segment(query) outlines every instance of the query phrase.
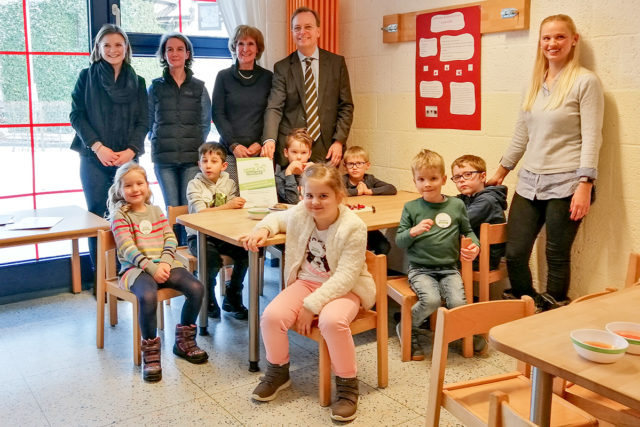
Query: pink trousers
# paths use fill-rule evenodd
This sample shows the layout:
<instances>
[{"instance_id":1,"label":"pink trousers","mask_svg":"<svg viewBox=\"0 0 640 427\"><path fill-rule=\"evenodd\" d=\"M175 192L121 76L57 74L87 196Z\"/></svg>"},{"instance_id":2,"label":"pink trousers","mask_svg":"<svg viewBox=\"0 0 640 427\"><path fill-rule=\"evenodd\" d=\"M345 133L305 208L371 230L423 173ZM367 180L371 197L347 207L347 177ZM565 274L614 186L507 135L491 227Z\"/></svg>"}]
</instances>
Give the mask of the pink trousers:
<instances>
[{"instance_id":1,"label":"pink trousers","mask_svg":"<svg viewBox=\"0 0 640 427\"><path fill-rule=\"evenodd\" d=\"M289 362L289 343L287 333L290 328L295 325L298 314L302 307L304 298L322 285L321 283L302 280L296 280L273 299L264 311L261 320L262 336L266 351L266 358L270 363L281 365ZM360 305L360 300L354 293L350 292L343 296L335 299L326 304L320 312L318 325L322 335L327 344L334 373L342 378L354 378L357 373L355 353L355 347L349 326L358 313Z\"/></svg>"}]
</instances>

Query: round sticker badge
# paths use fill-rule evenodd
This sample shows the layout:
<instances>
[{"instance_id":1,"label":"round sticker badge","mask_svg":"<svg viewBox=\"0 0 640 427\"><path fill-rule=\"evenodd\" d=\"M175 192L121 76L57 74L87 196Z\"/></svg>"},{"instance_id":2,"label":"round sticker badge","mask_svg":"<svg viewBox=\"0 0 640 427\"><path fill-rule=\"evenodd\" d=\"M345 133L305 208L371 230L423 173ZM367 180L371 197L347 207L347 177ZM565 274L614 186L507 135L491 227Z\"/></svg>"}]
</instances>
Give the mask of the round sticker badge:
<instances>
[{"instance_id":1,"label":"round sticker badge","mask_svg":"<svg viewBox=\"0 0 640 427\"><path fill-rule=\"evenodd\" d=\"M450 216L446 213L439 213L435 218L435 224L441 228L447 228L451 225L452 221Z\"/></svg>"},{"instance_id":2,"label":"round sticker badge","mask_svg":"<svg viewBox=\"0 0 640 427\"><path fill-rule=\"evenodd\" d=\"M152 230L152 226L151 222L147 220L144 220L140 222L139 226L140 232L144 235L150 234Z\"/></svg>"}]
</instances>

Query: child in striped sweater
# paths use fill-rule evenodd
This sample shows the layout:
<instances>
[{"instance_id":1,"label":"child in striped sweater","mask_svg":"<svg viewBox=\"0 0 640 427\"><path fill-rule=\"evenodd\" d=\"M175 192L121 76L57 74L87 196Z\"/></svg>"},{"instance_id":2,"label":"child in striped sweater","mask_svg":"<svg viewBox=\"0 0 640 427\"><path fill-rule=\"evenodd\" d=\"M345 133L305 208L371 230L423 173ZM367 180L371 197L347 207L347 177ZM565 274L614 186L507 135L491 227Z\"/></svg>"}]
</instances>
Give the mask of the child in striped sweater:
<instances>
[{"instance_id":1,"label":"child in striped sweater","mask_svg":"<svg viewBox=\"0 0 640 427\"><path fill-rule=\"evenodd\" d=\"M205 363L209 355L195 343L196 329L195 321L198 315L204 293L203 285L175 259L177 241L172 229L159 207L150 204L151 194L144 168L132 161L123 165L117 170L113 184L109 190L108 206L112 231L116 242L118 259L121 265L119 283L122 288L130 290L137 296L139 308L139 321L142 335L143 369L143 379L150 382L159 381L162 375L160 357L160 337L156 336L156 323L157 289L167 287L175 289L184 294L186 299L181 314L181 323L176 325L174 353L192 363Z\"/></svg>"}]
</instances>

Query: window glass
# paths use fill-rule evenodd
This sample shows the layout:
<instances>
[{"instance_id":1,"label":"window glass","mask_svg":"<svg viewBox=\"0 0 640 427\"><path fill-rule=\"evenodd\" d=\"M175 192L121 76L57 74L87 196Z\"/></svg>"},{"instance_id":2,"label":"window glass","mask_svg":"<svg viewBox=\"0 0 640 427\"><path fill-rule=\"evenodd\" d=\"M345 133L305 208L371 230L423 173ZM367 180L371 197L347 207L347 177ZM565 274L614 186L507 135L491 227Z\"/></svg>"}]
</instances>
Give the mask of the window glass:
<instances>
[{"instance_id":1,"label":"window glass","mask_svg":"<svg viewBox=\"0 0 640 427\"><path fill-rule=\"evenodd\" d=\"M88 52L88 25L87 2L75 0L40 0L36 1L29 1L30 50L36 52Z\"/></svg>"},{"instance_id":2,"label":"window glass","mask_svg":"<svg viewBox=\"0 0 640 427\"><path fill-rule=\"evenodd\" d=\"M28 124L29 122L27 72L25 55L4 55L0 54L0 124Z\"/></svg>"},{"instance_id":3,"label":"window glass","mask_svg":"<svg viewBox=\"0 0 640 427\"><path fill-rule=\"evenodd\" d=\"M180 30L180 21L179 16L181 10L182 16L182 32L188 35L194 35L214 37L228 37L219 9L219 5L215 2L207 1L182 0L179 5L178 0L151 1L139 0L120 0L121 7L122 25L126 32L157 33L161 34L167 32Z\"/></svg>"},{"instance_id":4,"label":"window glass","mask_svg":"<svg viewBox=\"0 0 640 427\"><path fill-rule=\"evenodd\" d=\"M71 110L71 95L80 71L89 66L89 56L32 55L32 74L33 78L32 95L33 118L35 123L70 123L69 114Z\"/></svg>"},{"instance_id":5,"label":"window glass","mask_svg":"<svg viewBox=\"0 0 640 427\"><path fill-rule=\"evenodd\" d=\"M79 158L78 153L69 149L75 133L71 126L48 126L34 128L35 156L35 170L36 192L64 191L81 189ZM62 202L58 205L66 204Z\"/></svg>"},{"instance_id":6,"label":"window glass","mask_svg":"<svg viewBox=\"0 0 640 427\"><path fill-rule=\"evenodd\" d=\"M24 38L23 9L21 0L4 0L0 2L0 27L3 31L0 31L0 51L25 51Z\"/></svg>"},{"instance_id":7,"label":"window glass","mask_svg":"<svg viewBox=\"0 0 640 427\"><path fill-rule=\"evenodd\" d=\"M32 164L30 134L28 128L0 128L0 139L2 142L0 145L0 169L3 177L11 177L10 181L4 180L0 188L0 197L14 195L32 193ZM15 210L21 208L10 208L6 206L6 210L0 208L0 212L8 210ZM33 207L30 204L28 208Z\"/></svg>"},{"instance_id":8,"label":"window glass","mask_svg":"<svg viewBox=\"0 0 640 427\"><path fill-rule=\"evenodd\" d=\"M84 198L84 194L79 190L74 192L70 192L42 195L36 196L36 201L38 208L42 208L74 205L86 209L86 203ZM66 255L71 253L71 243L68 239L63 241L47 243L38 245L38 254L40 258L47 257ZM79 248L80 252L88 252L88 247L87 239L79 239ZM69 165L67 168L72 172L79 176L79 165Z\"/></svg>"}]
</instances>

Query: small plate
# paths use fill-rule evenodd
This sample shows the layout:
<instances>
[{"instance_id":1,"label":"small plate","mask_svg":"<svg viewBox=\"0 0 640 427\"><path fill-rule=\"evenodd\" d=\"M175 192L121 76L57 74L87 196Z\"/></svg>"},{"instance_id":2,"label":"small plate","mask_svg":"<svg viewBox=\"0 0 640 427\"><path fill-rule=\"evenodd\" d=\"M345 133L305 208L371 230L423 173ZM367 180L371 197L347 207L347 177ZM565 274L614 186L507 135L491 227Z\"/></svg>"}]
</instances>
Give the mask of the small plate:
<instances>
[{"instance_id":1,"label":"small plate","mask_svg":"<svg viewBox=\"0 0 640 427\"><path fill-rule=\"evenodd\" d=\"M625 338L629 345L626 353L635 354L640 354L640 338L636 338L628 336L623 335L619 332L626 332L633 333L633 335L640 337L640 323L626 322L611 322L605 325L606 330L613 333Z\"/></svg>"},{"instance_id":2,"label":"small plate","mask_svg":"<svg viewBox=\"0 0 640 427\"><path fill-rule=\"evenodd\" d=\"M602 363L613 363L623 356L629 345L627 341L622 337L613 333L604 330L592 329L579 329L571 332L570 338L577 353L582 357L591 361ZM598 345L593 345L597 343L606 345L606 348Z\"/></svg>"}]
</instances>

